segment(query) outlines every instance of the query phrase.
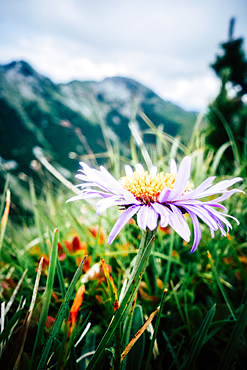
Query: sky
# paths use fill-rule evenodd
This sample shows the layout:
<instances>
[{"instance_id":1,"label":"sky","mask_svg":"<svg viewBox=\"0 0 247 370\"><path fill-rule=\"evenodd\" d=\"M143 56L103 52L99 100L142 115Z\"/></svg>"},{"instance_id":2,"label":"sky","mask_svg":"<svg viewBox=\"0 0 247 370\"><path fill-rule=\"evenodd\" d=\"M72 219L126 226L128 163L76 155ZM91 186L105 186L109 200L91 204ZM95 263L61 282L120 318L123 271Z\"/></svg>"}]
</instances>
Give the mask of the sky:
<instances>
[{"instance_id":1,"label":"sky","mask_svg":"<svg viewBox=\"0 0 247 370\"><path fill-rule=\"evenodd\" d=\"M178 105L187 110L203 111L209 102L215 98L219 90L219 80L209 66L220 52L220 43L227 41L230 17L236 17L234 36L247 38L247 0L121 0L1 0L0 5L0 64L6 64L14 60L26 60L38 72L48 77L55 83L65 83L75 79L100 81L106 77L121 76L132 78L150 88L162 98ZM247 39L244 46L246 51Z\"/></svg>"}]
</instances>

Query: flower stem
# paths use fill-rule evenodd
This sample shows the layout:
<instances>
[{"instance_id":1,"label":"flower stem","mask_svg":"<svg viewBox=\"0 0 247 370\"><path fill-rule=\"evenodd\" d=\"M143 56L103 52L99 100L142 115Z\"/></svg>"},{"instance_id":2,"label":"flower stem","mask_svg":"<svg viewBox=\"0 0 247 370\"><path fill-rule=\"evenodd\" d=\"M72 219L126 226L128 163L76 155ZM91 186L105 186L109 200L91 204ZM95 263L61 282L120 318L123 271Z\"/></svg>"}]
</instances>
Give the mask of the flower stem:
<instances>
[{"instance_id":1,"label":"flower stem","mask_svg":"<svg viewBox=\"0 0 247 370\"><path fill-rule=\"evenodd\" d=\"M125 294L118 310L117 310L115 315L105 334L95 352L86 370L91 370L95 368L97 364L99 364L101 357L104 352L107 345L109 341L115 332L120 322L124 320L130 309L136 294L138 290L141 279L148 263L148 259L152 251L153 244L151 242L156 232L156 229L152 231L148 229L142 233L143 234L135 265L131 274L130 280L127 287Z\"/></svg>"},{"instance_id":2,"label":"flower stem","mask_svg":"<svg viewBox=\"0 0 247 370\"><path fill-rule=\"evenodd\" d=\"M149 231L150 234L150 230L146 230L142 230L142 235L140 245L136 256L135 259L134 267L133 268L127 285L126 290L127 291L131 285L134 277L135 277L137 269L138 269L142 256L147 245L151 240L153 236L153 233L152 236L148 235L148 231ZM150 240L148 243L147 239L151 239Z\"/></svg>"},{"instance_id":3,"label":"flower stem","mask_svg":"<svg viewBox=\"0 0 247 370\"><path fill-rule=\"evenodd\" d=\"M126 294L129 289L133 289L136 281L137 279L137 285L134 291L134 294L131 294L131 297L127 305L125 312L121 320L122 321L124 322L127 315L128 315L131 308L136 294L138 290L141 279L146 269L148 262L149 257L152 251L153 244L151 244L151 242L156 232L157 228L156 229L152 231L148 229L146 230L142 230L143 234L142 235L141 241L136 258L135 264L133 268L132 272L127 285L126 292Z\"/></svg>"}]
</instances>

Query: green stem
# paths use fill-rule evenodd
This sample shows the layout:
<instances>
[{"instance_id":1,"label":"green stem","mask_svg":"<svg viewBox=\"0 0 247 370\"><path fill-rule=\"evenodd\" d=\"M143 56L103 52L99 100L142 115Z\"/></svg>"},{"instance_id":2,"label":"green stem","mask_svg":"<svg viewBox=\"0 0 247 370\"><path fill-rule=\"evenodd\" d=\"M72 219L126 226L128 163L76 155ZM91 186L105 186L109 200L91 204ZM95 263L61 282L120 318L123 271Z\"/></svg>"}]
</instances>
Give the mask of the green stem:
<instances>
[{"instance_id":1,"label":"green stem","mask_svg":"<svg viewBox=\"0 0 247 370\"><path fill-rule=\"evenodd\" d=\"M117 326L116 333L116 337L115 354L115 365L114 370L121 370L121 361L122 343L122 339L121 341L122 335L122 327L121 323Z\"/></svg>"},{"instance_id":2,"label":"green stem","mask_svg":"<svg viewBox=\"0 0 247 370\"><path fill-rule=\"evenodd\" d=\"M51 251L49 262L49 267L47 281L45 291L42 297L42 307L36 336L32 353L31 359L29 365L29 370L36 369L38 359L38 355L44 342L44 335L46 323L47 318L51 300L55 275L57 258L58 250L58 229L54 229Z\"/></svg>"},{"instance_id":3,"label":"green stem","mask_svg":"<svg viewBox=\"0 0 247 370\"><path fill-rule=\"evenodd\" d=\"M92 370L98 364L105 349L109 341L113 335L120 322L129 310L139 287L140 281L148 263L148 259L152 251L152 243L150 243L156 231L156 229L153 231L148 230L143 232L140 248L138 252L136 263L132 272L130 280L122 302L106 332L95 352L86 370ZM100 369L99 365L96 369Z\"/></svg>"},{"instance_id":4,"label":"green stem","mask_svg":"<svg viewBox=\"0 0 247 370\"><path fill-rule=\"evenodd\" d=\"M137 254L135 258L135 263L130 276L126 289L126 291L128 290L132 283L132 281L135 275L138 268L143 254L146 247L147 230L142 230L142 236L141 241Z\"/></svg>"},{"instance_id":5,"label":"green stem","mask_svg":"<svg viewBox=\"0 0 247 370\"><path fill-rule=\"evenodd\" d=\"M164 287L167 288L168 288L168 283L170 272L171 265L172 261L172 256L174 241L174 231L172 231L171 236L169 250L169 258L167 264L165 277L164 282Z\"/></svg>"},{"instance_id":6,"label":"green stem","mask_svg":"<svg viewBox=\"0 0 247 370\"><path fill-rule=\"evenodd\" d=\"M150 346L147 360L145 369L148 370L149 368L152 355L153 351L154 343L156 338L160 320L163 309L165 302L166 288L168 288L168 283L170 272L172 260L172 256L174 241L174 230L171 234L171 236L169 248L169 254L167 264L165 277L164 281L164 285L165 289L163 292L160 305L160 310L157 316L156 321L155 327L153 335Z\"/></svg>"}]
</instances>

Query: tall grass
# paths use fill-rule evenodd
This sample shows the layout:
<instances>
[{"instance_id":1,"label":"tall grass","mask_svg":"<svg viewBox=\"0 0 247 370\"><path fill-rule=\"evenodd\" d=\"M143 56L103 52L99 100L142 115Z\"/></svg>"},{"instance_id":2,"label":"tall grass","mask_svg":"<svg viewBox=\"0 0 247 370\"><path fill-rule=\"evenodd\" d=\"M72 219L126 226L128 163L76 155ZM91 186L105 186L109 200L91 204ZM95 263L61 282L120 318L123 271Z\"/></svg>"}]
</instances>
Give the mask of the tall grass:
<instances>
[{"instance_id":1,"label":"tall grass","mask_svg":"<svg viewBox=\"0 0 247 370\"><path fill-rule=\"evenodd\" d=\"M140 243L141 233L134 221L128 223L110 247L107 242L107 237L121 211L111 208L98 218L95 212L95 201L66 203L73 192L67 188L68 183L59 177L39 152L39 158L45 170L52 172L55 180L43 184L44 190L37 197L34 183L30 179L30 200L33 206L33 216L20 225L13 222L11 213L1 230L0 278L1 282L1 358L0 367L7 370L15 367L21 369L107 369L111 368L134 369L231 369L234 363L237 369L247 363L246 331L247 315L246 292L247 283L246 230L246 196L239 193L225 202L228 211L240 220L240 226L233 225L233 231L224 239L217 233L213 240L206 225L202 225L202 240L195 253L190 255L191 243L186 243L168 227L164 230L158 229L153 249L137 295L128 311L114 313L113 302L117 295L121 305L121 297ZM206 146L206 134L200 130L202 120L199 116L189 144L185 148L179 137L173 138L163 132L162 127L156 128L146 116L142 115L147 125L147 131L139 132L133 117L130 127L132 132L131 147L132 158L126 158L120 155L116 143L107 142L108 153L102 155L109 158L105 166L118 178L124 175L124 165L139 162L147 168L154 164L162 171L169 172L168 166L170 158L175 158L179 163L184 155L192 156L192 181L195 186L209 176L217 174L219 180L230 176L244 175L247 165L242 162L233 143L226 143L216 151ZM224 152L229 145L233 146L235 155L233 173L224 174ZM100 261L101 257L106 261L112 278L105 276ZM4 213L8 182L1 201L1 218ZM155 136L156 144L146 144L146 134ZM106 331L111 333L97 351L98 344ZM79 288L85 284L85 292L79 297ZM96 350L99 356L90 362ZM77 307L77 312L72 311L73 301ZM120 328L120 332L111 331L113 327ZM116 357L122 359L122 363L115 361ZM120 316L121 327L116 322ZM94 166L97 158L93 156Z\"/></svg>"}]
</instances>

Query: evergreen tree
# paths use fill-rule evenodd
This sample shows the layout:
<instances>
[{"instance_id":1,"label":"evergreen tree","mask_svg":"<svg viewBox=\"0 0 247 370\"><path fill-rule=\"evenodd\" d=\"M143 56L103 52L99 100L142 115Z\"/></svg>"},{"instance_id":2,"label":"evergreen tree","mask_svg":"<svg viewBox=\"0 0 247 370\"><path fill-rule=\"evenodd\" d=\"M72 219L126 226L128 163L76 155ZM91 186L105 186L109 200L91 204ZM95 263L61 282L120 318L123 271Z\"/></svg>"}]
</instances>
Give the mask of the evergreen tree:
<instances>
[{"instance_id":1,"label":"evergreen tree","mask_svg":"<svg viewBox=\"0 0 247 370\"><path fill-rule=\"evenodd\" d=\"M229 37L227 42L220 44L224 54L216 56L216 61L211 66L217 75L221 80L221 88L219 94L214 101L209 107L209 111L208 116L212 131L208 138L208 143L217 148L229 140L236 143L235 152L237 146L239 154L244 156L245 160L247 159L247 99L247 61L243 46L244 41L243 38L234 39L233 35L235 20L233 17L230 22L229 33ZM228 159L237 159L234 152L229 148L226 153Z\"/></svg>"}]
</instances>

